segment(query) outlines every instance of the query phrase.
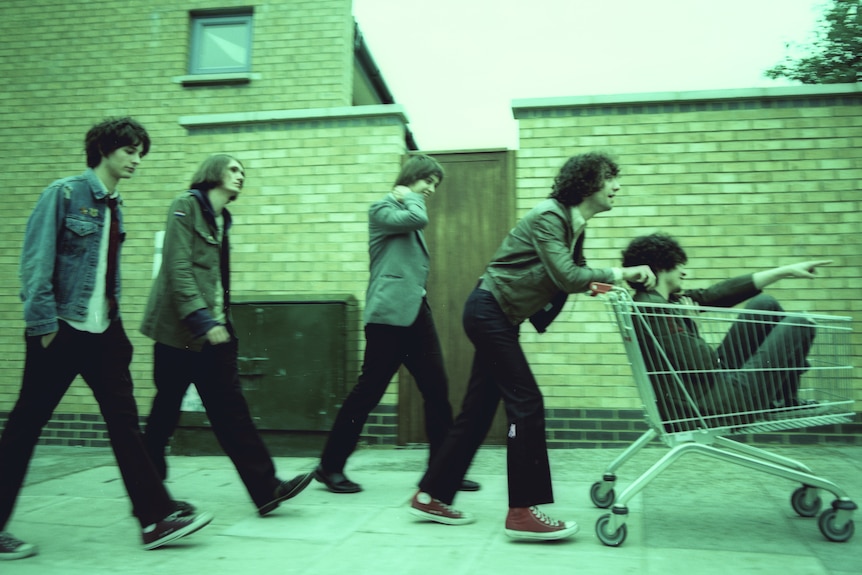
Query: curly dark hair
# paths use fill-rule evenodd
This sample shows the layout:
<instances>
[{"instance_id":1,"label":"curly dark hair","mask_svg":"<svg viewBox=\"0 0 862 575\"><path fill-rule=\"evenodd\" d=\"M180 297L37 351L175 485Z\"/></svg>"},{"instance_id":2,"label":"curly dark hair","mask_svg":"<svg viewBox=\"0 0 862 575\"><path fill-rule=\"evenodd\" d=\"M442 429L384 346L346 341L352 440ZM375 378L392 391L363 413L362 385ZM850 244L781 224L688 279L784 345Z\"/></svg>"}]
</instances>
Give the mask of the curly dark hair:
<instances>
[{"instance_id":1,"label":"curly dark hair","mask_svg":"<svg viewBox=\"0 0 862 575\"><path fill-rule=\"evenodd\" d=\"M127 146L135 146L142 145L142 157L148 153L150 148L150 139L148 133L140 123L129 117L108 118L93 126L85 136L85 149L88 167L95 168L101 163L103 157L107 157L117 149Z\"/></svg>"},{"instance_id":2,"label":"curly dark hair","mask_svg":"<svg viewBox=\"0 0 862 575\"><path fill-rule=\"evenodd\" d=\"M659 272L672 270L678 265L687 263L687 255L678 242L669 235L661 233L655 233L634 238L622 253L622 267L632 267L647 264L657 276ZM642 283L629 281L629 285L637 291L645 291L645 287Z\"/></svg>"},{"instance_id":3,"label":"curly dark hair","mask_svg":"<svg viewBox=\"0 0 862 575\"><path fill-rule=\"evenodd\" d=\"M618 164L609 154L601 152L590 152L571 157L564 164L555 178L550 197L555 199L567 206L579 205L583 200L599 191L607 180L618 176L620 171Z\"/></svg>"}]
</instances>

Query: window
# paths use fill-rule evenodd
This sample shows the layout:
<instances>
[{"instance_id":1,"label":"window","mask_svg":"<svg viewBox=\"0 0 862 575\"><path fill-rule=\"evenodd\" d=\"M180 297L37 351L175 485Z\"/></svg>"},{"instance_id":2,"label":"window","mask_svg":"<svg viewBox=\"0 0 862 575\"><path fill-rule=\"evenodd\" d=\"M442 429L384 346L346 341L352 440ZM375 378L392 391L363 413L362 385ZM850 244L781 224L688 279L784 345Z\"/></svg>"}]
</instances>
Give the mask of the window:
<instances>
[{"instance_id":1,"label":"window","mask_svg":"<svg viewBox=\"0 0 862 575\"><path fill-rule=\"evenodd\" d=\"M189 74L223 74L249 72L251 71L252 14L247 12L240 14L192 14L191 50Z\"/></svg>"}]
</instances>

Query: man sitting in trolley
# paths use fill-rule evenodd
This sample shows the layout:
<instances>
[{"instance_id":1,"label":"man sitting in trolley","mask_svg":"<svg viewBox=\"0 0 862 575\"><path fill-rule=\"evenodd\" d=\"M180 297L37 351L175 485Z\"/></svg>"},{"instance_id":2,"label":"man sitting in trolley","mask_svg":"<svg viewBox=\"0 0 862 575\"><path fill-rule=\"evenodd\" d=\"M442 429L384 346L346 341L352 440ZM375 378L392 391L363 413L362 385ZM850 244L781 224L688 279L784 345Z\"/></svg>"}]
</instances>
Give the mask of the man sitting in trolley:
<instances>
[{"instance_id":1,"label":"man sitting in trolley","mask_svg":"<svg viewBox=\"0 0 862 575\"><path fill-rule=\"evenodd\" d=\"M787 409L811 406L817 402L799 399L798 392L800 378L807 368L806 358L815 337L815 324L803 316L786 314L775 298L761 292L766 286L785 278L815 279L816 268L831 263L831 260L806 261L743 275L722 281L705 289L683 289L682 282L686 275L687 255L677 241L668 234L656 233L633 239L623 253L623 266L648 265L656 275L656 286L648 290L641 284L630 281L638 311L634 324L647 371L650 375L663 418L667 422L682 422L698 416L710 420L710 426L742 424L757 420L764 410ZM696 320L697 306L732 307L746 301L746 311L737 317L716 349L700 336ZM738 414L735 418L720 417L727 414Z\"/></svg>"}]
</instances>

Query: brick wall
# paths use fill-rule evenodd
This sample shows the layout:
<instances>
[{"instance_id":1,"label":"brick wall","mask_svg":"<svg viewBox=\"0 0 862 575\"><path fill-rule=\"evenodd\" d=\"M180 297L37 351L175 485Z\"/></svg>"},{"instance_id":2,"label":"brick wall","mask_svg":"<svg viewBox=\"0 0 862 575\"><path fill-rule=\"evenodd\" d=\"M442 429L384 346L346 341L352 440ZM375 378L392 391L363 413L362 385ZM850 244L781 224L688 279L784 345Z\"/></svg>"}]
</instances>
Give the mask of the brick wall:
<instances>
[{"instance_id":1,"label":"brick wall","mask_svg":"<svg viewBox=\"0 0 862 575\"><path fill-rule=\"evenodd\" d=\"M132 368L143 413L152 397L150 341L136 333L151 282L154 234L162 228L170 200L186 186L193 171L206 155L223 151L237 154L247 167L247 189L232 209L237 221L233 236L233 289L243 299L258 294L350 294L362 303L367 280L366 206L390 186L404 151L404 114L399 106L351 108L353 60L351 0L265 1L254 5L253 78L242 85L184 86L189 40L189 10L214 7L208 0L177 0L62 2L58 0L5 0L0 6L0 73L6 82L0 96L0 182L7 198L0 243L0 421L16 399L23 361L22 322L17 267L25 224L38 194L51 180L83 171L82 138L88 127L105 116L131 114L148 126L154 145L134 179L122 185L130 236L124 250L123 316L137 353ZM858 89L824 86L732 92L516 101L521 143L517 163L518 211L523 213L548 193L553 176L567 156L587 149L610 148L623 164L623 189L614 210L590 221L587 255L592 265L613 266L629 237L659 229L676 234L689 253L692 285L800 259L828 257L836 261L814 285L788 279L770 288L790 309L859 316L860 214L859 194L862 111ZM619 338L600 302L582 296L573 299L553 330L540 336L525 328L522 340L545 392L552 445L605 441L586 425L604 433L637 432L639 401L630 383ZM97 408L87 387L77 381L58 408L57 433L75 441L98 424ZM366 431L369 443L390 443L395 434L395 385L390 390ZM349 373L356 374L363 343L358 319L349 335ZM220 0L218 7L245 6L243 0ZM859 365L860 338L853 336L854 363ZM858 382L853 397L862 400Z\"/></svg>"},{"instance_id":2,"label":"brick wall","mask_svg":"<svg viewBox=\"0 0 862 575\"><path fill-rule=\"evenodd\" d=\"M0 415L10 410L17 396L23 362L22 319L17 268L24 228L40 191L54 179L81 172L86 168L82 141L90 126L104 117L130 114L146 125L154 144L134 178L122 184L128 233L123 255L123 317L136 351L132 369L141 412L148 413L151 395L151 342L137 332L151 283L155 233L163 228L170 201L187 186L194 170L207 155L218 152L234 153L244 162L248 177L242 198L231 207L236 223L232 237L234 298L250 299L257 294L322 294L349 295L363 302L367 278L367 207L391 186L405 151L405 115L399 106L353 107L353 23L350 0L268 1L254 3L252 78L245 84L183 85L189 50L190 10L250 5L241 0L177 0L62 2L58 0L5 0L0 6L0 75L5 79L0 98L0 154L6 166L0 173L0 183L6 194L5 222L0 239ZM79 423L81 415L99 413L90 391L80 380L75 382L56 412ZM349 381L355 381L363 339L356 313L349 335Z\"/></svg>"}]
</instances>

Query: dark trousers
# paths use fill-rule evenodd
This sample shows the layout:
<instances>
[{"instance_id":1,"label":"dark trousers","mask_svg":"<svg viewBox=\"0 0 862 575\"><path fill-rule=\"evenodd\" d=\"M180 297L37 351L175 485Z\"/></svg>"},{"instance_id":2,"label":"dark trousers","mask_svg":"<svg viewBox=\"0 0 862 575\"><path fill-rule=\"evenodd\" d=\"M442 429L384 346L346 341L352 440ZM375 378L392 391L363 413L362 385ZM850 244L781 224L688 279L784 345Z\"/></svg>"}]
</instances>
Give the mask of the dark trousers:
<instances>
[{"instance_id":1,"label":"dark trousers","mask_svg":"<svg viewBox=\"0 0 862 575\"><path fill-rule=\"evenodd\" d=\"M511 324L490 292L476 288L466 302L463 318L464 328L475 348L472 370L462 409L446 437L438 455L434 458L419 485L420 489L447 504L451 504L460 484L491 425L499 402L503 401L508 421L507 464L510 507L525 507L554 502L546 442L543 398L519 343L519 326Z\"/></svg>"},{"instance_id":2,"label":"dark trousers","mask_svg":"<svg viewBox=\"0 0 862 575\"><path fill-rule=\"evenodd\" d=\"M259 507L272 500L278 483L272 459L253 422L245 399L242 393L237 364L238 342L234 337L230 342L214 346L206 344L200 352L180 349L157 343L154 347L154 381L157 391L147 423L144 437L149 454L163 478L167 475L165 448L178 423L182 400L190 384L194 383L204 405L213 431L219 443L234 465L255 504Z\"/></svg>"},{"instance_id":3,"label":"dark trousers","mask_svg":"<svg viewBox=\"0 0 862 575\"><path fill-rule=\"evenodd\" d=\"M342 472L347 459L355 449L364 425L370 413L380 402L392 378L402 364L410 371L423 398L426 434L429 442L430 452L429 460L435 456L441 445L447 431L452 426L452 410L448 397L448 384L441 347L428 303L424 300L414 324L407 327L402 327L379 324L369 324L365 325L366 344L362 369L357 384L345 399L337 415L321 457L321 466L327 472Z\"/></svg>"},{"instance_id":4,"label":"dark trousers","mask_svg":"<svg viewBox=\"0 0 862 575\"><path fill-rule=\"evenodd\" d=\"M815 338L816 329L813 323L803 318L782 316L782 307L774 297L761 293L747 302L745 309L776 312L775 316L767 314L741 314L728 332L717 351L722 367L731 371L724 372L706 397L703 406L708 410L724 413L741 412L773 408L776 404L790 406L796 401L800 377L808 366L806 358Z\"/></svg>"},{"instance_id":5,"label":"dark trousers","mask_svg":"<svg viewBox=\"0 0 862 575\"><path fill-rule=\"evenodd\" d=\"M176 506L172 501L147 454L140 431L137 406L133 394L133 384L129 370L133 349L120 320L114 320L103 334L95 334L78 331L61 321L59 332L46 350L41 344L41 336L26 336L26 355L23 379L19 397L6 423L0 443L0 531L10 518L36 444L43 428L75 378L80 375L92 390L103 416L121 475L133 506L133 512L143 527L159 521L174 511Z\"/></svg>"}]
</instances>

